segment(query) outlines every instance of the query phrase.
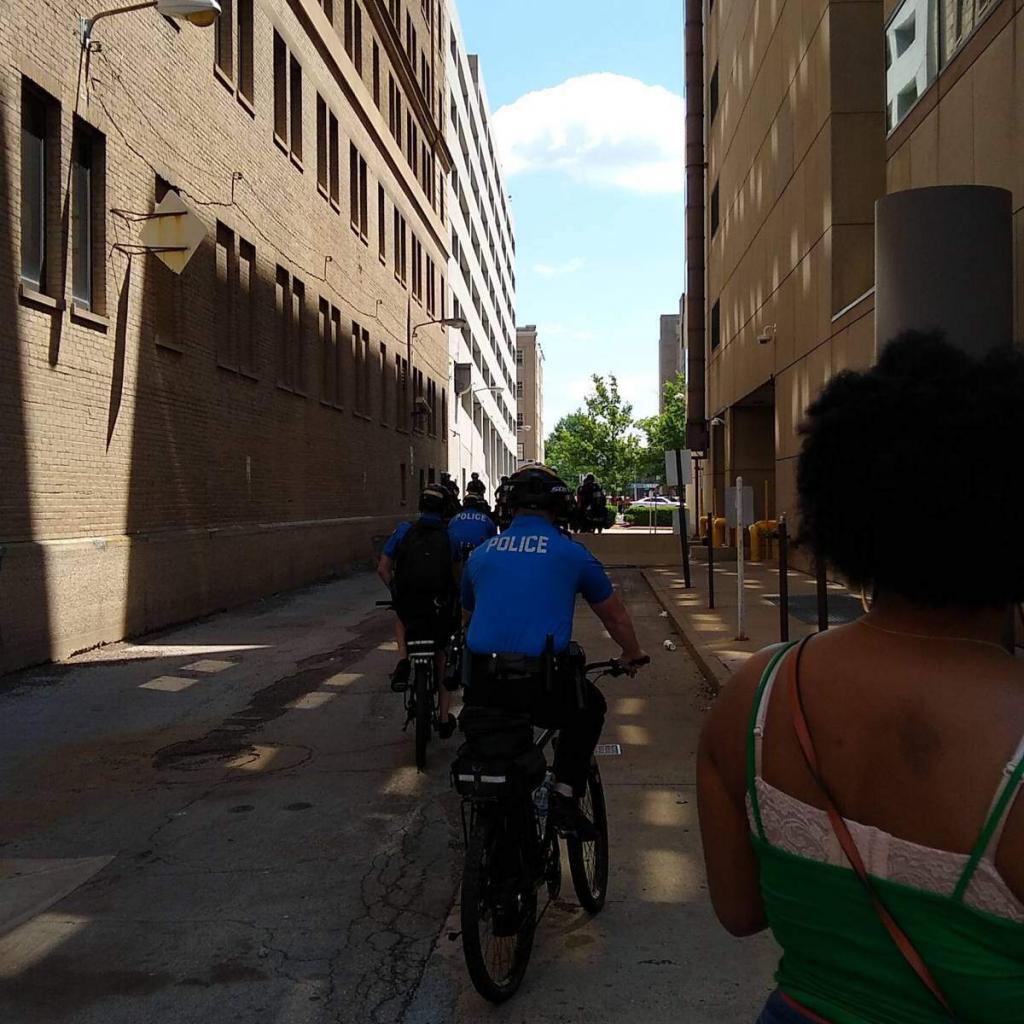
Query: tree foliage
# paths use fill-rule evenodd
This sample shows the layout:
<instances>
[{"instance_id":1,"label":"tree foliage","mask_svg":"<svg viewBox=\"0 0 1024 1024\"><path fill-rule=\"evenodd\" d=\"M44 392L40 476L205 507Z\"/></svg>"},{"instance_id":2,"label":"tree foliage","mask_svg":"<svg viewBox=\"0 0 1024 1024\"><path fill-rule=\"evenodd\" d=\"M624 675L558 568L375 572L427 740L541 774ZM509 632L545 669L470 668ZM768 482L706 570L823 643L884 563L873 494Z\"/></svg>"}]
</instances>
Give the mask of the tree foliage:
<instances>
[{"instance_id":1,"label":"tree foliage","mask_svg":"<svg viewBox=\"0 0 1024 1024\"><path fill-rule=\"evenodd\" d=\"M616 377L592 375L592 390L585 398L583 407L564 417L557 423L546 443L547 461L569 483L575 483L582 476L592 472L612 493L626 492L632 482L661 482L664 478L664 450L676 446L682 447L685 436L685 380L681 374L665 384L666 412L656 416L634 421L632 405L621 397Z\"/></svg>"}]
</instances>

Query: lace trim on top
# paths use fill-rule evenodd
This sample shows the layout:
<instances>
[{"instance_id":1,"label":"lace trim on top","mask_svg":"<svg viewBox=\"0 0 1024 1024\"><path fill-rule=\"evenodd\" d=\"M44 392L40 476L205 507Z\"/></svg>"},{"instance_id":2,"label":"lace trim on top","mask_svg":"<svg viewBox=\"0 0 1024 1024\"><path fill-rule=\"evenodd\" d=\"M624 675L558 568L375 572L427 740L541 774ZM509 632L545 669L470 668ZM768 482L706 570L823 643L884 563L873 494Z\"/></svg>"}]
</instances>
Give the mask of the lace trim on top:
<instances>
[{"instance_id":1,"label":"lace trim on top","mask_svg":"<svg viewBox=\"0 0 1024 1024\"><path fill-rule=\"evenodd\" d=\"M870 875L938 895L951 897L967 865L970 855L938 850L898 838L880 829L845 819ZM758 777L755 781L765 838L769 844L793 855L843 868L850 866L837 840L826 812L802 802ZM964 896L964 901L968 906L1024 925L1024 907L1000 875L990 856L986 854L981 860ZM751 797L747 794L747 811L752 831L757 832Z\"/></svg>"}]
</instances>

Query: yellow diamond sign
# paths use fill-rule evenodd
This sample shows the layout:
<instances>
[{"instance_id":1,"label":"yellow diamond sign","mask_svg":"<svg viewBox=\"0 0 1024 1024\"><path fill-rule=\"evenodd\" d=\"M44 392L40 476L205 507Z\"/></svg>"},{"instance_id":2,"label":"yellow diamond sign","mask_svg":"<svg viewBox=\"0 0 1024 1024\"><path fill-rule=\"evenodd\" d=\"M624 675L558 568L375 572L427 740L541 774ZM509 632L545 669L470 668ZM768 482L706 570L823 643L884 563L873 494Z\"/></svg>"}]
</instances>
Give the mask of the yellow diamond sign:
<instances>
[{"instance_id":1,"label":"yellow diamond sign","mask_svg":"<svg viewBox=\"0 0 1024 1024\"><path fill-rule=\"evenodd\" d=\"M177 192L170 190L156 208L152 217L147 220L139 236L141 244L158 258L176 274L181 274L206 234L205 226L196 213L188 206Z\"/></svg>"}]
</instances>

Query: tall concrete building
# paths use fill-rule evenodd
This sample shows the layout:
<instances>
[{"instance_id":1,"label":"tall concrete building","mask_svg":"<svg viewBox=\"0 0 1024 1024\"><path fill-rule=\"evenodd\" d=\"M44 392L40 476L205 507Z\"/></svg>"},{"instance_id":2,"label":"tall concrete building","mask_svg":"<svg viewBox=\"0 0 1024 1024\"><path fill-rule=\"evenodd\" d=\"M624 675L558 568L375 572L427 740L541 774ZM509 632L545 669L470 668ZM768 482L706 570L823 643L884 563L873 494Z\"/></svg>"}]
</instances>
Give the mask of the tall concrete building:
<instances>
[{"instance_id":1,"label":"tall concrete building","mask_svg":"<svg viewBox=\"0 0 1024 1024\"><path fill-rule=\"evenodd\" d=\"M707 276L706 322L707 418L725 423L711 430L711 458L702 496L703 511L713 499L717 513L723 510L723 487L738 475L754 487L757 518L793 510L799 420L810 399L829 376L845 366L864 366L872 357L871 328L860 322L870 310L873 279L874 202L885 190L885 73L882 40L882 3L787 2L716 4L706 13L705 48L707 183L705 235Z\"/></svg>"},{"instance_id":2,"label":"tall concrete building","mask_svg":"<svg viewBox=\"0 0 1024 1024\"><path fill-rule=\"evenodd\" d=\"M491 498L498 479L512 471L516 461L515 398L515 242L511 212L491 131L490 112L478 56L467 54L456 12L452 8L447 53L450 102L447 117L447 138L453 161L449 192L451 251L449 263L453 316L466 320L466 328L450 330L449 344L454 386L448 469L463 488L472 470L480 473Z\"/></svg>"},{"instance_id":3,"label":"tall concrete building","mask_svg":"<svg viewBox=\"0 0 1024 1024\"><path fill-rule=\"evenodd\" d=\"M795 469L799 446L798 425L810 401L830 377L845 368L869 367L875 357L875 201L903 190L939 185L995 185L1012 193L1014 252L1014 338L1024 344L1024 280L1018 271L1024 256L1024 81L1019 70L1024 11L1016 0L881 0L864 3L786 1L779 4L714 4L704 15L705 134L708 161L705 230L708 292L705 311L707 417L725 422L712 430L710 471L704 482L705 507L713 479L716 509L722 509L722 486L738 474L754 484L758 516L795 512Z\"/></svg>"},{"instance_id":4,"label":"tall concrete building","mask_svg":"<svg viewBox=\"0 0 1024 1024\"><path fill-rule=\"evenodd\" d=\"M660 316L659 349L659 379L658 384L659 412L664 412L664 392L666 383L674 380L679 372L683 370L681 335L681 314L666 314Z\"/></svg>"},{"instance_id":5,"label":"tall concrete building","mask_svg":"<svg viewBox=\"0 0 1024 1024\"><path fill-rule=\"evenodd\" d=\"M372 539L415 510L417 489L448 465L448 343L440 325L449 243L446 179L451 163L446 141L448 22L445 3L371 0L235 0L208 31L143 10L98 21L88 54L79 39L79 15L94 7L12 0L0 7L0 432L0 668L8 669L192 617L316 579L372 557ZM180 275L165 265L182 255L153 250L151 232L196 250Z\"/></svg>"},{"instance_id":6,"label":"tall concrete building","mask_svg":"<svg viewBox=\"0 0 1024 1024\"><path fill-rule=\"evenodd\" d=\"M543 415L543 352L540 344L536 324L517 328L516 351L516 375L518 458L520 466L532 463L544 463L545 445Z\"/></svg>"}]
</instances>

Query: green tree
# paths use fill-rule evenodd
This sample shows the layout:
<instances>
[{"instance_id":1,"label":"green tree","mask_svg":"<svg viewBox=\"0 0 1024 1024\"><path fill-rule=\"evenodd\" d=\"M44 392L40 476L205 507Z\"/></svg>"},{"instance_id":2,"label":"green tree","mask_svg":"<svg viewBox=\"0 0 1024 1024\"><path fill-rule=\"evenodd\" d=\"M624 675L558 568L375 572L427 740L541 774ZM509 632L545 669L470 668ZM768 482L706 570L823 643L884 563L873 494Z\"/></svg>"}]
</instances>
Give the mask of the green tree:
<instances>
[{"instance_id":1,"label":"green tree","mask_svg":"<svg viewBox=\"0 0 1024 1024\"><path fill-rule=\"evenodd\" d=\"M666 451L685 448L686 438L686 405L687 389L685 375L679 372L673 379L666 382L663 389L664 411L658 415L639 420L637 425L644 435L646 440L644 468L650 475L647 479L665 482L664 455Z\"/></svg>"},{"instance_id":2,"label":"green tree","mask_svg":"<svg viewBox=\"0 0 1024 1024\"><path fill-rule=\"evenodd\" d=\"M610 491L622 490L631 480L641 444L635 435L632 406L621 397L616 378L592 375L593 390L585 397L583 408L562 418L555 427L546 443L547 461L568 483L574 483L582 475L593 473Z\"/></svg>"}]
</instances>

